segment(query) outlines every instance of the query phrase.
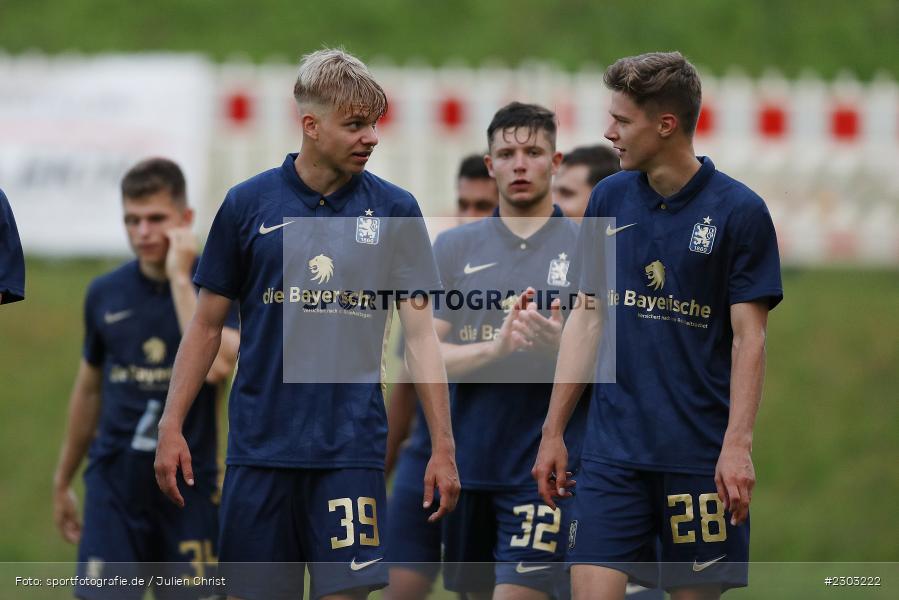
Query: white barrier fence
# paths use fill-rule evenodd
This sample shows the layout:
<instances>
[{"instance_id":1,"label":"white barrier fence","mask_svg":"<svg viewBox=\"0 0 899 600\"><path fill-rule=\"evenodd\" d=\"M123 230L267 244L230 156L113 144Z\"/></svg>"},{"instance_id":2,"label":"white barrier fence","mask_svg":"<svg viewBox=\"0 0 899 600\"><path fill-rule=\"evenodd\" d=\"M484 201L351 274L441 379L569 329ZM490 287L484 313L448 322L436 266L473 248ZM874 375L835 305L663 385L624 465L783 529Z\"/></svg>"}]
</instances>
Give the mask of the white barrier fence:
<instances>
[{"instance_id":1,"label":"white barrier fence","mask_svg":"<svg viewBox=\"0 0 899 600\"><path fill-rule=\"evenodd\" d=\"M0 57L0 183L12 200L26 244L32 252L124 252L123 234L105 231L118 216L117 182L127 163L149 153L168 154L184 162L203 231L228 187L252 174L280 163L287 152L298 150L299 134L292 94L295 65L227 63L217 66L195 57ZM720 169L748 183L767 200L777 225L785 263L899 265L899 85L885 78L862 84L847 76L828 83L810 76L790 81L771 75L753 80L736 74L718 78L704 75L704 104L696 139L697 152L711 155ZM560 125L558 144L563 152L578 145L604 142L608 99L599 68L569 73L538 63L515 69L373 65L373 70L389 95L390 110L379 127L381 141L368 168L414 193L428 216L452 212L455 172L462 156L486 149L486 127L496 109L511 100L541 103L556 111ZM53 135L38 136L32 130L54 130L67 141L64 168L77 171L95 146L102 146L120 161L106 165L103 178L81 187L64 182L51 191L22 176L22 167L55 146ZM98 215L95 225L60 220L48 236L46 215L73 213L67 206L91 207L80 216ZM92 113L73 100L60 80L79 83ZM114 113L120 119L132 116L128 128L110 127L102 118ZM29 125L22 126L23 103L29 105ZM113 61L118 73L98 74ZM22 88L41 90L15 100ZM39 227L26 221L43 215Z\"/></svg>"}]
</instances>

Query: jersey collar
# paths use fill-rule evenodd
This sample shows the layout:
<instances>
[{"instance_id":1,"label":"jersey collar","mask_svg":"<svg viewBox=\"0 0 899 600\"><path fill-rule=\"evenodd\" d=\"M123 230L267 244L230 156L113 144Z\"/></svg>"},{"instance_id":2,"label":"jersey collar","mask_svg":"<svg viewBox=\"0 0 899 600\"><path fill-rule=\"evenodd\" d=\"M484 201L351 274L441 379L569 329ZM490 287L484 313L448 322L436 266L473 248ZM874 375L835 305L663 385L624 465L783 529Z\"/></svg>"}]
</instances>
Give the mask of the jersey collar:
<instances>
[{"instance_id":1,"label":"jersey collar","mask_svg":"<svg viewBox=\"0 0 899 600\"><path fill-rule=\"evenodd\" d=\"M290 186L304 204L312 211L319 205L322 198L334 212L340 212L348 202L350 195L361 179L361 175L353 175L347 183L332 194L325 196L307 186L298 175L294 163L299 153L288 153L282 166L282 173Z\"/></svg>"},{"instance_id":2,"label":"jersey collar","mask_svg":"<svg viewBox=\"0 0 899 600\"><path fill-rule=\"evenodd\" d=\"M645 173L640 174L639 180L643 194L649 201L651 208L655 209L664 203L668 211L672 213L677 212L689 203L705 186L710 180L716 169L711 159L706 156L696 158L701 162L700 168L681 190L668 197L660 196L650 185Z\"/></svg>"},{"instance_id":3,"label":"jersey collar","mask_svg":"<svg viewBox=\"0 0 899 600\"><path fill-rule=\"evenodd\" d=\"M559 206L554 204L552 213L550 217L542 227L528 238L521 238L510 230L503 221L499 214L499 207L495 207L491 221L498 237L509 245L518 245L523 242L527 242L532 244L536 243L550 232L555 226L562 222L554 218L564 216Z\"/></svg>"}]
</instances>

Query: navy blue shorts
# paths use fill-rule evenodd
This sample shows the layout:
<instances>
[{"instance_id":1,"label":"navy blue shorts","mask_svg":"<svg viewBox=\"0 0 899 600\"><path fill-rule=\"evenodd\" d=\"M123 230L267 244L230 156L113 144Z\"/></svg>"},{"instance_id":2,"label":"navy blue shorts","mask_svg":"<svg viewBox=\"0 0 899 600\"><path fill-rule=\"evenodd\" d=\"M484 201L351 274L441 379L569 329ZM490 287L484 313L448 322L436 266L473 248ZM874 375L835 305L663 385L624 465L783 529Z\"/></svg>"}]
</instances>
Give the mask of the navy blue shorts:
<instances>
[{"instance_id":1,"label":"navy blue shorts","mask_svg":"<svg viewBox=\"0 0 899 600\"><path fill-rule=\"evenodd\" d=\"M423 483L428 457L407 450L401 453L397 463L392 494L388 501L387 536L387 561L391 568L398 567L416 571L434 581L440 570L442 523L430 523L426 520L436 510L433 506L428 509L422 508L423 494ZM439 494L435 494L435 507L439 501Z\"/></svg>"},{"instance_id":2,"label":"navy blue shorts","mask_svg":"<svg viewBox=\"0 0 899 600\"><path fill-rule=\"evenodd\" d=\"M534 486L522 490L502 491L462 490L456 510L445 518L443 534L445 556L444 581L446 589L458 592L488 592L500 584L514 584L542 591L553 596L559 595L560 586L564 587L568 576L563 570L568 528L565 519L571 502L565 499L555 511L543 503Z\"/></svg>"},{"instance_id":3,"label":"navy blue shorts","mask_svg":"<svg viewBox=\"0 0 899 600\"><path fill-rule=\"evenodd\" d=\"M374 469L291 469L248 466L228 466L222 493L220 544L220 573L227 581L226 593L245 600L295 599L303 597L304 569L309 568L311 597L315 598L355 588L379 589L387 584L387 568L378 517L385 506L385 485L383 471Z\"/></svg>"},{"instance_id":4,"label":"navy blue shorts","mask_svg":"<svg viewBox=\"0 0 899 600\"><path fill-rule=\"evenodd\" d=\"M737 527L729 525L730 515L717 495L713 476L669 473L630 469L584 460L578 475L569 540L568 564L600 564L625 572L631 581L642 585L670 589L678 587L719 583L723 589L746 586L748 581L749 521ZM655 561L660 552L661 564Z\"/></svg>"},{"instance_id":5,"label":"navy blue shorts","mask_svg":"<svg viewBox=\"0 0 899 600\"><path fill-rule=\"evenodd\" d=\"M155 597L161 600L195 599L213 594L214 586L205 584L216 575L216 550L218 531L216 473L211 469L195 471L196 484L190 488L179 479L179 489L187 505L181 510L160 492L155 479L153 453L125 451L116 455L92 461L84 476L85 484L84 522L78 552L78 576L96 579L120 576L130 580L136 576L153 582ZM76 597L94 600L110 598L143 598L145 588L125 586L75 586ZM204 585L184 585L182 580L195 581Z\"/></svg>"}]
</instances>

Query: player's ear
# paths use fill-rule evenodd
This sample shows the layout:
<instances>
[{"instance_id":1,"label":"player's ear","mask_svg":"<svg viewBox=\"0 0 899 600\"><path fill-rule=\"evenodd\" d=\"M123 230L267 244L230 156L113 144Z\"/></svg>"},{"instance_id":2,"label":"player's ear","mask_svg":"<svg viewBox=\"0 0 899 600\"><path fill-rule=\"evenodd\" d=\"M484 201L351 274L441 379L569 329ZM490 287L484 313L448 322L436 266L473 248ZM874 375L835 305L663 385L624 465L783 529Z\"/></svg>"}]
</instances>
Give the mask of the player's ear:
<instances>
[{"instance_id":1,"label":"player's ear","mask_svg":"<svg viewBox=\"0 0 899 600\"><path fill-rule=\"evenodd\" d=\"M193 224L195 213L194 209L186 206L183 210L182 213L184 224L185 226L189 226Z\"/></svg>"},{"instance_id":2,"label":"player's ear","mask_svg":"<svg viewBox=\"0 0 899 600\"><path fill-rule=\"evenodd\" d=\"M495 175L494 175L492 163L492 158L490 154L486 154L484 157L484 162L490 176L490 177L495 179Z\"/></svg>"},{"instance_id":3,"label":"player's ear","mask_svg":"<svg viewBox=\"0 0 899 600\"><path fill-rule=\"evenodd\" d=\"M319 136L319 118L309 107L299 106L299 118L302 132L304 136L312 139L317 140Z\"/></svg>"},{"instance_id":4,"label":"player's ear","mask_svg":"<svg viewBox=\"0 0 899 600\"><path fill-rule=\"evenodd\" d=\"M559 151L555 151L552 156L552 164L551 171L552 175L556 175L558 171L561 164L563 158L563 154Z\"/></svg>"},{"instance_id":5,"label":"player's ear","mask_svg":"<svg viewBox=\"0 0 899 600\"><path fill-rule=\"evenodd\" d=\"M677 116L672 113L663 113L658 116L657 130L661 138L669 138L677 130L678 122Z\"/></svg>"}]
</instances>

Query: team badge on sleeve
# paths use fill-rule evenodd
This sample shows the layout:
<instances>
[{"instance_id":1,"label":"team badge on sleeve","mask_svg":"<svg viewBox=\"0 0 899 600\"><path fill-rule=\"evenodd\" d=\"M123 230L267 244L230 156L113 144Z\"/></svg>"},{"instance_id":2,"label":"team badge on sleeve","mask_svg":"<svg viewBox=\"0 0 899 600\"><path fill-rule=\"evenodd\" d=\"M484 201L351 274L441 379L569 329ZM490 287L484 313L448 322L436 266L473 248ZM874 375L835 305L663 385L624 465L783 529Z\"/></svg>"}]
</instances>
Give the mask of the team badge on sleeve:
<instances>
[{"instance_id":1,"label":"team badge on sleeve","mask_svg":"<svg viewBox=\"0 0 899 600\"><path fill-rule=\"evenodd\" d=\"M711 224L711 218L707 216L704 218L702 223L695 223L692 233L689 250L697 253L710 254L712 250L715 238L717 228Z\"/></svg>"},{"instance_id":2,"label":"team badge on sleeve","mask_svg":"<svg viewBox=\"0 0 899 600\"><path fill-rule=\"evenodd\" d=\"M374 211L369 209L365 211L365 216L361 216L357 217L357 223L355 237L356 242L364 244L376 245L379 241L380 218L372 216Z\"/></svg>"},{"instance_id":3,"label":"team badge on sleeve","mask_svg":"<svg viewBox=\"0 0 899 600\"><path fill-rule=\"evenodd\" d=\"M552 259L550 263L547 282L549 285L559 287L567 287L571 284L567 279L567 274L570 266L570 262L566 253L562 252L557 259Z\"/></svg>"}]
</instances>

